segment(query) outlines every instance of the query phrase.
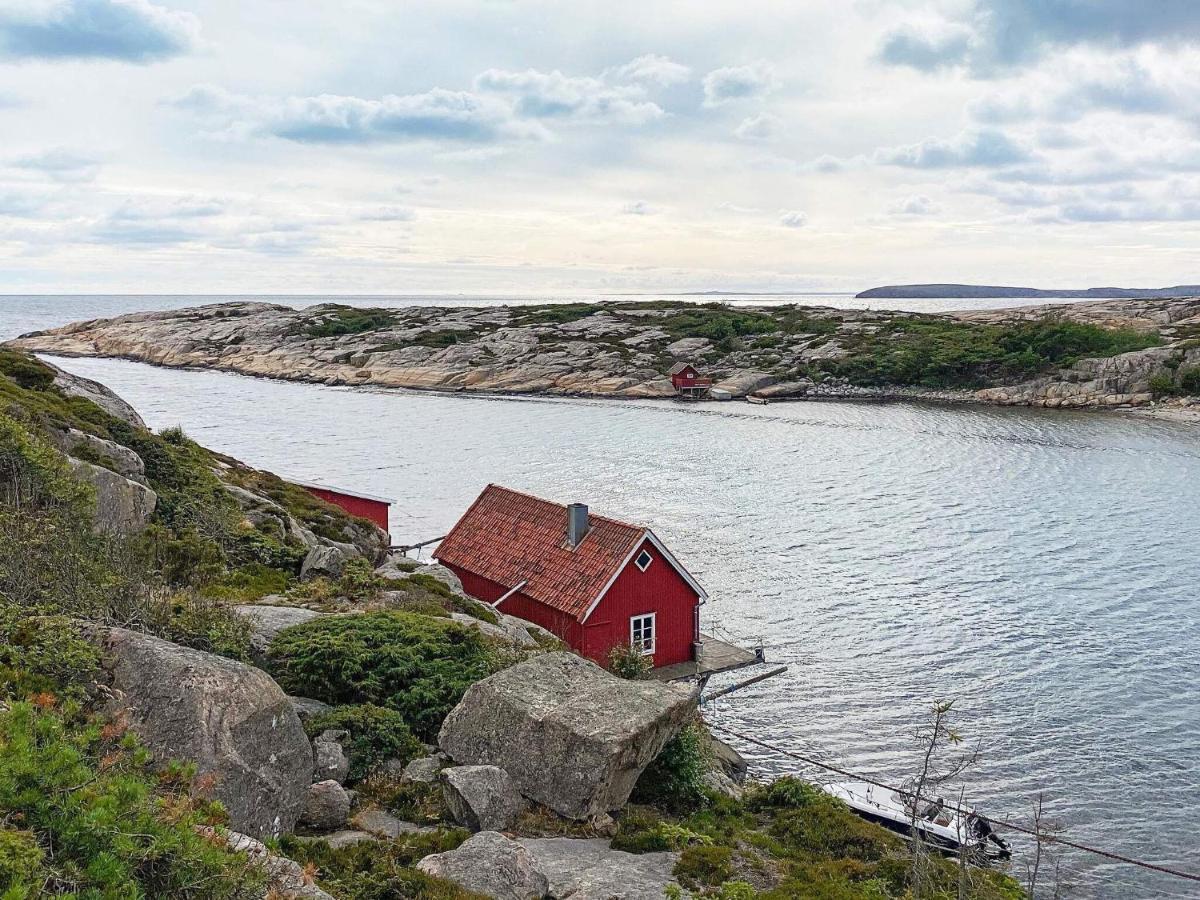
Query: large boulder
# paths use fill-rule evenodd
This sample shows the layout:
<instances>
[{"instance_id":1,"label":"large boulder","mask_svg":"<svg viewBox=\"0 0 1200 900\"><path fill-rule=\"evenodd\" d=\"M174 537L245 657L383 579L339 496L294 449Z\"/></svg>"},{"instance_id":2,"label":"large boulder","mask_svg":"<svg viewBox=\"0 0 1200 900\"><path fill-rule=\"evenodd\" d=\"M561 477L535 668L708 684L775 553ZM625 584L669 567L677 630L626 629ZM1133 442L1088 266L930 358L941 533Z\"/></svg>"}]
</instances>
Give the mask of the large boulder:
<instances>
[{"instance_id":1,"label":"large boulder","mask_svg":"<svg viewBox=\"0 0 1200 900\"><path fill-rule=\"evenodd\" d=\"M347 777L350 769L350 761L345 754L342 742L350 736L348 731L337 729L327 729L313 740L314 762L314 780L330 779L342 784Z\"/></svg>"},{"instance_id":2,"label":"large boulder","mask_svg":"<svg viewBox=\"0 0 1200 900\"><path fill-rule=\"evenodd\" d=\"M136 533L144 529L151 519L157 503L157 494L147 486L119 475L109 469L76 459L68 456L68 461L75 477L87 482L94 488L96 493L95 520L97 530L105 533L123 535Z\"/></svg>"},{"instance_id":3,"label":"large boulder","mask_svg":"<svg viewBox=\"0 0 1200 900\"><path fill-rule=\"evenodd\" d=\"M499 900L541 900L549 892L549 884L546 876L536 865L530 852L516 842L494 831L483 831L471 837L455 850L427 856L417 863L417 869L429 875L450 881L465 889Z\"/></svg>"},{"instance_id":4,"label":"large boulder","mask_svg":"<svg viewBox=\"0 0 1200 900\"><path fill-rule=\"evenodd\" d=\"M518 843L532 854L535 864L548 878L550 895L561 900L662 900L669 885L673 884L672 874L680 855L673 852L658 852L635 854L611 849L607 841L600 839L544 838L519 838Z\"/></svg>"},{"instance_id":5,"label":"large boulder","mask_svg":"<svg viewBox=\"0 0 1200 900\"><path fill-rule=\"evenodd\" d=\"M350 545L328 543L314 546L307 554L301 564L300 574L302 578L309 578L319 576L334 578L340 577L348 560L358 555L355 549Z\"/></svg>"},{"instance_id":6,"label":"large boulder","mask_svg":"<svg viewBox=\"0 0 1200 900\"><path fill-rule=\"evenodd\" d=\"M509 828L527 805L510 776L500 767L486 765L482 766L459 766L446 769L441 773L444 799L455 821L473 831L502 831Z\"/></svg>"},{"instance_id":7,"label":"large boulder","mask_svg":"<svg viewBox=\"0 0 1200 900\"><path fill-rule=\"evenodd\" d=\"M199 776L211 776L213 797L225 804L231 829L257 837L276 837L292 830L305 805L312 779L313 761L311 745L286 695L267 674L248 665L120 628L87 625L87 632L101 648L115 710L123 711L131 727L158 759L194 761Z\"/></svg>"},{"instance_id":8,"label":"large boulder","mask_svg":"<svg viewBox=\"0 0 1200 900\"><path fill-rule=\"evenodd\" d=\"M617 678L595 664L568 652L542 654L473 684L445 720L439 736L440 748L461 765L497 765L511 776L524 796L542 803L566 817L584 819L623 807L643 770L695 712L699 693L688 687L652 681L636 682Z\"/></svg>"}]
</instances>

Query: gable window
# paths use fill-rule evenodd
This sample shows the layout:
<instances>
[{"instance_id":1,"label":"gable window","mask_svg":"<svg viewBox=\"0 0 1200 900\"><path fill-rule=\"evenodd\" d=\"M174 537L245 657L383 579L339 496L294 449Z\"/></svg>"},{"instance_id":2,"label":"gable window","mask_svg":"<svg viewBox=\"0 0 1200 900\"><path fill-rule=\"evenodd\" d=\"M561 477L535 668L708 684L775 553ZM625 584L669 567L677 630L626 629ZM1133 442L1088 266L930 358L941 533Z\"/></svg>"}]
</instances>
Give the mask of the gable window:
<instances>
[{"instance_id":1,"label":"gable window","mask_svg":"<svg viewBox=\"0 0 1200 900\"><path fill-rule=\"evenodd\" d=\"M655 613L630 617L630 645L645 655L652 655L655 651Z\"/></svg>"},{"instance_id":2,"label":"gable window","mask_svg":"<svg viewBox=\"0 0 1200 900\"><path fill-rule=\"evenodd\" d=\"M644 548L635 560L635 564L640 571L645 572L653 560L653 556L646 550Z\"/></svg>"}]
</instances>

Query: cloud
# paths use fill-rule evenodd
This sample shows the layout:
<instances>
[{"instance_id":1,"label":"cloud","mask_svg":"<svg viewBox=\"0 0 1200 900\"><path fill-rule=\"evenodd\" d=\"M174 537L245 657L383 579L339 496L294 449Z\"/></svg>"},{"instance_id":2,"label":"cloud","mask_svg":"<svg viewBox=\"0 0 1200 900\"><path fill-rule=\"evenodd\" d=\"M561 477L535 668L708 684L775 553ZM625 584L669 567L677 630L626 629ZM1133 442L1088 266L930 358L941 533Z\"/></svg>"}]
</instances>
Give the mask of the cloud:
<instances>
[{"instance_id":1,"label":"cloud","mask_svg":"<svg viewBox=\"0 0 1200 900\"><path fill-rule=\"evenodd\" d=\"M925 195L914 195L894 203L888 208L888 212L893 215L908 216L921 216L930 215L938 211L939 207Z\"/></svg>"},{"instance_id":2,"label":"cloud","mask_svg":"<svg viewBox=\"0 0 1200 900\"><path fill-rule=\"evenodd\" d=\"M530 69L520 72L496 69L489 69L475 78L474 89L479 92L504 94L514 99L516 115L531 118L570 118L601 122L619 122L629 124L640 124L661 117L665 111L655 103L645 99L643 89L636 85L609 85L599 78L567 76L558 71L546 72Z\"/></svg>"},{"instance_id":3,"label":"cloud","mask_svg":"<svg viewBox=\"0 0 1200 900\"><path fill-rule=\"evenodd\" d=\"M611 70L612 76L618 80L641 82L667 87L686 82L691 78L691 70L688 66L675 62L668 57L654 54L646 54L635 59L624 65Z\"/></svg>"},{"instance_id":4,"label":"cloud","mask_svg":"<svg viewBox=\"0 0 1200 900\"><path fill-rule=\"evenodd\" d=\"M99 168L99 161L93 158L80 155L61 148L44 151L40 153L16 158L8 164L14 168L40 174L55 181L64 182L87 182L95 178Z\"/></svg>"},{"instance_id":5,"label":"cloud","mask_svg":"<svg viewBox=\"0 0 1200 900\"><path fill-rule=\"evenodd\" d=\"M620 212L625 215L631 215L644 216L654 214L655 210L644 200L638 200L627 203L621 208Z\"/></svg>"},{"instance_id":6,"label":"cloud","mask_svg":"<svg viewBox=\"0 0 1200 900\"><path fill-rule=\"evenodd\" d=\"M877 56L885 64L910 67L922 71L930 71L963 64L967 58L971 43L971 33L966 27L948 25L924 30L907 27L895 30L887 34L881 42Z\"/></svg>"},{"instance_id":7,"label":"cloud","mask_svg":"<svg viewBox=\"0 0 1200 900\"><path fill-rule=\"evenodd\" d=\"M421 94L386 96L376 99L326 94L312 97L258 98L235 94L211 85L198 85L171 103L175 108L222 123L224 136L266 135L301 143L324 144L367 144L424 141L443 141L472 144L486 144L512 140L548 139L549 134L539 123L520 121L509 104L498 99L469 92L434 89Z\"/></svg>"},{"instance_id":8,"label":"cloud","mask_svg":"<svg viewBox=\"0 0 1200 900\"><path fill-rule=\"evenodd\" d=\"M1030 154L1001 132L992 130L965 131L952 139L928 139L917 144L877 150L871 159L878 163L916 169L938 169L960 167L998 167L1024 162L1030 159Z\"/></svg>"},{"instance_id":9,"label":"cloud","mask_svg":"<svg viewBox=\"0 0 1200 900\"><path fill-rule=\"evenodd\" d=\"M46 2L11 0L0 11L0 58L57 60L66 59L104 59L143 64L164 60L187 53L199 44L200 21L190 13L171 10L144 0L53 0Z\"/></svg>"},{"instance_id":10,"label":"cloud","mask_svg":"<svg viewBox=\"0 0 1200 900\"><path fill-rule=\"evenodd\" d=\"M705 106L714 106L733 101L759 97L771 92L778 86L771 68L762 62L748 65L720 68L710 72L703 78L704 102Z\"/></svg>"},{"instance_id":11,"label":"cloud","mask_svg":"<svg viewBox=\"0 0 1200 900\"><path fill-rule=\"evenodd\" d=\"M361 213L358 218L362 221L377 222L401 222L412 221L415 217L415 211L407 207L382 207Z\"/></svg>"},{"instance_id":12,"label":"cloud","mask_svg":"<svg viewBox=\"0 0 1200 900\"><path fill-rule=\"evenodd\" d=\"M780 124L780 119L768 114L758 114L744 119L734 130L734 136L741 140L752 141L757 141L769 139Z\"/></svg>"},{"instance_id":13,"label":"cloud","mask_svg":"<svg viewBox=\"0 0 1200 900\"><path fill-rule=\"evenodd\" d=\"M808 218L804 212L798 211L785 211L780 218L780 224L789 228L801 228L807 226Z\"/></svg>"}]
</instances>

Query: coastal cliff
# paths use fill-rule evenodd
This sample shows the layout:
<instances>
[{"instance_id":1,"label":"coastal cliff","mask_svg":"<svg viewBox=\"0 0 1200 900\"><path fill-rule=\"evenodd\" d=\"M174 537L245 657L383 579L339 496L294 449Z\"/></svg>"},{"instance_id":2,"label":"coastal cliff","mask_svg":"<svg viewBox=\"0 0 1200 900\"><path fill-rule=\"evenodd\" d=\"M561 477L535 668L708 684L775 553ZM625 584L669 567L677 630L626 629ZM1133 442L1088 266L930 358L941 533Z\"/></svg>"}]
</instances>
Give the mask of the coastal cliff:
<instances>
[{"instance_id":1,"label":"coastal cliff","mask_svg":"<svg viewBox=\"0 0 1200 900\"><path fill-rule=\"evenodd\" d=\"M337 385L642 398L674 395L665 373L676 360L693 361L734 397L756 392L776 398L869 397L922 397L1067 408L1145 406L1157 400L1200 394L1200 298L1163 300L1119 300L937 315L787 305L755 308L664 301L470 308L425 306L366 310L327 303L302 309L257 302L238 302L88 321L23 336L11 344L23 350L63 355L119 357L165 366L216 369L250 375Z\"/></svg>"}]
</instances>

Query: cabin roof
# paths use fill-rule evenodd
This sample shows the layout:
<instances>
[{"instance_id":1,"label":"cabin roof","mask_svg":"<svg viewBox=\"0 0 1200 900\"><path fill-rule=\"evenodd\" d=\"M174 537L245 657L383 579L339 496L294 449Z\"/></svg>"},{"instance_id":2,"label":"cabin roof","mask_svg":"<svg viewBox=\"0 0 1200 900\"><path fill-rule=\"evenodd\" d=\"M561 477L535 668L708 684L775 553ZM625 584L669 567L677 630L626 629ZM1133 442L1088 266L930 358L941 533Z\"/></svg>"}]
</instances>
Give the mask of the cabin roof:
<instances>
[{"instance_id":1,"label":"cabin roof","mask_svg":"<svg viewBox=\"0 0 1200 900\"><path fill-rule=\"evenodd\" d=\"M646 538L652 541L702 598L705 593L646 527L589 513L589 529L575 549L566 544L567 506L497 485L489 484L440 544L433 555L442 563L459 567L509 589L520 587L521 594L584 621Z\"/></svg>"},{"instance_id":2,"label":"cabin roof","mask_svg":"<svg viewBox=\"0 0 1200 900\"><path fill-rule=\"evenodd\" d=\"M682 373L685 369L690 368L696 369L692 363L686 362L678 362L673 365L669 371L669 374L673 375Z\"/></svg>"},{"instance_id":3,"label":"cabin roof","mask_svg":"<svg viewBox=\"0 0 1200 900\"><path fill-rule=\"evenodd\" d=\"M322 490L353 498L366 500L391 506L396 502L392 499L359 492L327 484L304 481L293 478L284 479L292 484L312 490Z\"/></svg>"}]
</instances>

